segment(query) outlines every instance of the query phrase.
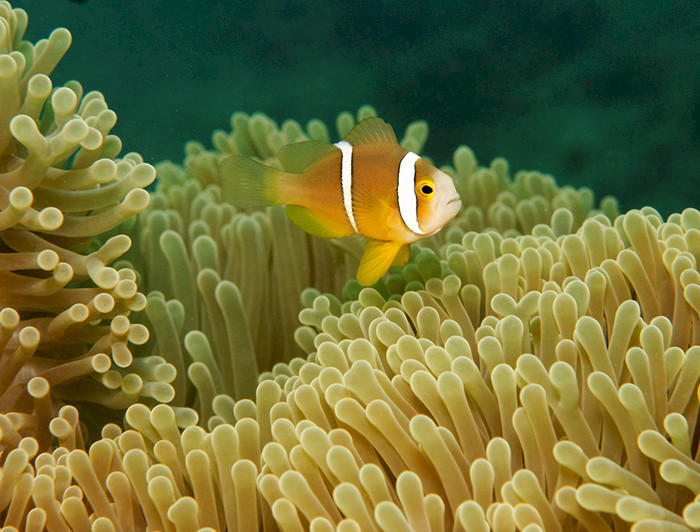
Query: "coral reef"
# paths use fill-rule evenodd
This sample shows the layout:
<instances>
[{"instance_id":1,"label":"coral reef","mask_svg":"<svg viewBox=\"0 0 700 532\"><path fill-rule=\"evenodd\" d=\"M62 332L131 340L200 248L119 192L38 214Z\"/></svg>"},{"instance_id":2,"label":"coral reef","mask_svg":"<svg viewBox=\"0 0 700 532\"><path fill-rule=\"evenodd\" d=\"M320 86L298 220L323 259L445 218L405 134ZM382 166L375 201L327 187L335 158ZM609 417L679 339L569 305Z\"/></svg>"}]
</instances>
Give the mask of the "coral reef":
<instances>
[{"instance_id":1,"label":"coral reef","mask_svg":"<svg viewBox=\"0 0 700 532\"><path fill-rule=\"evenodd\" d=\"M145 308L145 297L137 291L135 271L128 269L115 269L109 265L130 247L130 237L120 233L96 246L94 239L147 207L150 195L143 189L155 179L155 170L134 153L116 158L122 146L118 137L109 134L117 119L98 91L85 94L76 81L54 89L48 76L71 44L70 32L60 28L35 45L21 39L28 23L26 13L0 1L0 216L0 408L3 414L3 442L12 434L35 434L43 450L52 438L46 427L63 401L91 403L110 408L123 409L143 395L166 400L172 388L165 382L146 382L135 372L131 346L147 342L148 332L143 325L130 323L129 313ZM162 359L139 360L164 374L162 381L172 378L172 367Z\"/></svg>"}]
</instances>

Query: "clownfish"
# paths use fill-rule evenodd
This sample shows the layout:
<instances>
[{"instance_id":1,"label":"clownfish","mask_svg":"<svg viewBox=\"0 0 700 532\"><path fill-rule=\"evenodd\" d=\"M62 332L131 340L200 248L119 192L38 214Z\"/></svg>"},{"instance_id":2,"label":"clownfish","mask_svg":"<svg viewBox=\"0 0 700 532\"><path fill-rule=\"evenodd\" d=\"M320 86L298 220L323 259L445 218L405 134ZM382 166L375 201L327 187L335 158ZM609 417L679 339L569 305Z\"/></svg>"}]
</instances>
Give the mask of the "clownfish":
<instances>
[{"instance_id":1,"label":"clownfish","mask_svg":"<svg viewBox=\"0 0 700 532\"><path fill-rule=\"evenodd\" d=\"M241 208L256 208L273 205L286 205L286 215L306 233L325 238L339 238L355 234L369 238L358 268L357 281L366 287L377 282L391 266L403 266L409 258L410 244L437 232L458 213L462 205L452 178L416 154L401 147L390 125L375 117L361 120L344 139L334 144L313 140L289 144L280 149L278 157L285 171L270 167L247 157L235 155L223 159L220 164L223 199Z\"/></svg>"}]
</instances>

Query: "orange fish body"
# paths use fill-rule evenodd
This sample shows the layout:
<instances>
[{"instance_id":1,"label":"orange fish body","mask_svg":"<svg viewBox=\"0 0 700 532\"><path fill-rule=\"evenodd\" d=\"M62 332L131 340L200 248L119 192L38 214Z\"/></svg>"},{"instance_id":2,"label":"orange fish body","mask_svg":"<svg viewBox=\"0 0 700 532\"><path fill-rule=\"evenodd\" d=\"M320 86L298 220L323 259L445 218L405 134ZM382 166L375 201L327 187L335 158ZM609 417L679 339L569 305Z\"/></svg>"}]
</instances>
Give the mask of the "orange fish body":
<instances>
[{"instance_id":1,"label":"orange fish body","mask_svg":"<svg viewBox=\"0 0 700 532\"><path fill-rule=\"evenodd\" d=\"M318 141L308 141L287 145L280 150L279 159L286 171L282 171L241 156L231 156L220 162L224 199L239 207L262 207L268 205L284 204L289 218L308 233L326 238L338 238L358 234L370 238L356 275L359 283L366 286L376 283L391 265L403 265L407 261L410 243L434 234L458 213L461 203L451 178L417 155L399 146L392 128L379 118L368 118L358 123L345 139L333 145Z\"/></svg>"}]
</instances>

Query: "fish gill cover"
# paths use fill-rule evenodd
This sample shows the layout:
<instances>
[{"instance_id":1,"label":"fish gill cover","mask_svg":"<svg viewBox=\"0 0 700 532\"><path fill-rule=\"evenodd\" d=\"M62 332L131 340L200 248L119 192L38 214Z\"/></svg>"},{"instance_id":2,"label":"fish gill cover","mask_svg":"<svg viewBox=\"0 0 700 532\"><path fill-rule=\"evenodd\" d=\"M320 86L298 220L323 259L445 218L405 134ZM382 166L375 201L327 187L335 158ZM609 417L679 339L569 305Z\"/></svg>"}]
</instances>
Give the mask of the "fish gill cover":
<instances>
[{"instance_id":1,"label":"fish gill cover","mask_svg":"<svg viewBox=\"0 0 700 532\"><path fill-rule=\"evenodd\" d=\"M218 163L225 154L243 154L274 165L281 146L303 139L331 140L343 137L359 119L377 114L371 106L339 114L333 132L321 121L276 123L263 114L233 113L230 131L213 133L213 150L191 141L183 164L158 163L156 191L145 193L155 171L133 152L120 157L121 141L110 133L117 119L99 92L84 93L77 81L54 88L49 76L70 43L70 33L60 28L35 45L23 40L27 13L0 1L0 178L1 196L0 385L0 518L7 530L528 530L692 530L700 528L700 471L696 428L700 363L700 212L692 207L664 218L651 206L621 214L613 197L596 203L591 189L559 186L551 175L512 170L502 157L480 166L470 148L459 146L443 170L453 177L465 208L442 232L414 248L408 264L367 289L350 280L358 262L353 242L317 240L291 224L279 208L242 211L220 201ZM420 153L429 134L426 122L411 123L400 137L403 146Z\"/></svg>"}]
</instances>

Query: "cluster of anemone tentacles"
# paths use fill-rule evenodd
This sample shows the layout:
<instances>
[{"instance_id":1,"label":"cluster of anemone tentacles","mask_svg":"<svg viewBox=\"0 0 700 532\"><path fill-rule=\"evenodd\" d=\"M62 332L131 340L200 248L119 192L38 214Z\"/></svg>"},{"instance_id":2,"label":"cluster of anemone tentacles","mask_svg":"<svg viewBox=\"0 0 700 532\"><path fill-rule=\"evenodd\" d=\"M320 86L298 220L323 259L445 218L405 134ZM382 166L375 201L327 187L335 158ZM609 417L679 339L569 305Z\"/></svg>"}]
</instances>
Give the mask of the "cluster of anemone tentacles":
<instances>
[{"instance_id":1,"label":"cluster of anemone tentacles","mask_svg":"<svg viewBox=\"0 0 700 532\"><path fill-rule=\"evenodd\" d=\"M205 365L195 365L190 376L201 394L224 393L236 398L253 397L259 373L303 353L295 344L293 335L302 306L299 296L303 289L313 286L323 291L339 294L345 282L356 272L361 243L351 239L331 242L308 235L289 221L283 207L244 211L220 201L218 161L227 154L236 153L258 158L272 165L279 165L276 155L282 145L309 139L330 141L330 134L322 122L313 119L305 129L291 119L279 127L263 114L247 115L238 112L231 117L232 133L214 132L215 151L207 151L200 143L190 142L185 148L186 158L183 166L167 162L157 165L158 181L149 208L123 228L135 236L135 245L128 257L128 265L142 273L142 286L149 294L146 309L149 324L158 342L157 350L172 352L171 362L180 370L183 380L176 379L174 405L194 406L185 373L191 358ZM422 121L409 125L402 141L403 145L419 151L427 136L427 125ZM338 117L338 131L342 138L357 121L349 112ZM367 105L358 111L357 120L377 114ZM199 401L199 413L206 419L210 401Z\"/></svg>"},{"instance_id":2,"label":"cluster of anemone tentacles","mask_svg":"<svg viewBox=\"0 0 700 532\"><path fill-rule=\"evenodd\" d=\"M210 417L210 400L198 401L201 395L227 394L237 399L253 396L258 374L303 353L292 339L302 305L299 295L309 285L320 291L356 297L360 285L345 282L356 272L362 242L352 238L329 241L309 236L289 221L282 206L259 210L240 210L220 201L218 162L230 152L255 157L271 165L279 165L276 155L284 144L309 139L328 141L332 138L323 122L312 120L304 127L290 119L279 127L263 114L234 113L231 118L231 132L216 131L212 136L215 150L206 150L200 143L188 142L184 166L167 162L157 165L159 180L149 208L122 228L137 240L125 264L143 274L141 285L148 294L147 321L157 340L155 351L171 353L169 361L179 369L173 405L197 408L202 419ZM397 291L420 287L417 265L429 268L428 276L440 274L439 260L434 252L447 242L459 243L465 231L480 231L490 228L510 236L540 231L551 222L557 235L576 230L586 217L602 211L612 219L618 212L614 199L604 198L600 211L594 211L591 190L556 186L553 177L534 172L520 172L511 180L506 160L496 159L489 168L479 168L471 151L464 146L455 151L453 165L442 168L454 177L465 203L464 212L439 235L420 242L408 267L393 273L379 288ZM428 135L427 123L418 120L407 127L400 144L419 153ZM364 105L355 116L341 112L336 122L337 138L342 138L360 119L377 114L373 108Z\"/></svg>"},{"instance_id":3,"label":"cluster of anemone tentacles","mask_svg":"<svg viewBox=\"0 0 700 532\"><path fill-rule=\"evenodd\" d=\"M606 197L596 210L590 190L558 187L552 177L535 172L511 174L504 159L480 168L469 148L459 147L446 171L454 178L465 209L439 234L416 245L408 264L369 289L348 281L356 267L355 242L328 243L299 232L278 209L244 213L219 202L218 162L225 153L244 153L272 164L281 145L305 138L330 139L321 122L275 124L263 115L233 114L231 133L215 132L213 152L189 143L185 165L158 164L159 184L148 209L142 188L153 179L152 169L132 153L118 161L119 140L107 133L115 121L98 92L84 96L75 81L53 91L47 75L69 45L65 29L34 45L21 41L27 14L0 1L0 95L15 106L0 109L0 215L4 282L0 302L11 301L15 311L0 311L0 378L11 381L0 393L0 521L7 530L165 530L464 531L691 530L700 529L700 468L696 435L700 370L700 212L691 208L664 221L651 207L618 215L615 200ZM87 441L74 401L88 401L126 410L122 424L103 422L100 436ZM420 121L409 127L401 143L418 152L428 132ZM338 137L350 130L356 118L343 112L337 122ZM279 275L284 265L295 264L293 276ZM366 106L357 119L375 113Z\"/></svg>"},{"instance_id":4,"label":"cluster of anemone tentacles","mask_svg":"<svg viewBox=\"0 0 700 532\"><path fill-rule=\"evenodd\" d=\"M34 435L43 451L53 438L47 429L62 403L79 401L93 409L123 409L142 397L152 396L167 401L172 395L173 366L158 357L134 360L132 348L149 340L147 328L130 320L130 313L144 309L147 299L137 288L135 270L113 267L113 262L128 250L132 240L123 233L98 242L97 238L148 206L149 194L144 188L155 179L155 170L133 152L117 159L122 144L110 131L117 120L99 92L84 93L80 84L72 81L56 89L48 76L70 45L70 32L57 28L49 37L34 44L21 40L27 25L27 13L0 1L0 412L0 427L4 441L14 441L25 435ZM161 378L148 377L147 367Z\"/></svg>"}]
</instances>

